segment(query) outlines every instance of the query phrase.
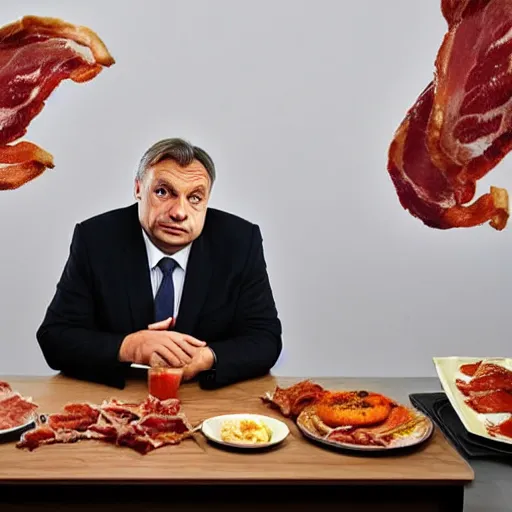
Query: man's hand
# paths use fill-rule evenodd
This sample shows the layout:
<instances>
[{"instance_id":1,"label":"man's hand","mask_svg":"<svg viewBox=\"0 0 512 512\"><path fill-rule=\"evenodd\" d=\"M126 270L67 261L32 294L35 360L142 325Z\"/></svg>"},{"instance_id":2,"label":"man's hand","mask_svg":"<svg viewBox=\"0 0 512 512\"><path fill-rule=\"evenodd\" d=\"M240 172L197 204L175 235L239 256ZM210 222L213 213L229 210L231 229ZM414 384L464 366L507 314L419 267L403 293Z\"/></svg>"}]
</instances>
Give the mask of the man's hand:
<instances>
[{"instance_id":1,"label":"man's hand","mask_svg":"<svg viewBox=\"0 0 512 512\"><path fill-rule=\"evenodd\" d=\"M174 319L169 319L150 325L147 330L142 330L126 336L121 345L119 352L119 360L125 362L129 362L147 365L151 365L151 360L158 356L166 362L169 366L180 367L192 363L199 348L205 347L206 343L188 335L172 331L168 331L169 326L173 325Z\"/></svg>"},{"instance_id":2,"label":"man's hand","mask_svg":"<svg viewBox=\"0 0 512 512\"><path fill-rule=\"evenodd\" d=\"M212 351L209 347L200 347L196 352L191 362L187 364L184 368L183 375L183 380L186 381L191 379L201 372L211 369L213 365L215 360L214 355Z\"/></svg>"}]
</instances>

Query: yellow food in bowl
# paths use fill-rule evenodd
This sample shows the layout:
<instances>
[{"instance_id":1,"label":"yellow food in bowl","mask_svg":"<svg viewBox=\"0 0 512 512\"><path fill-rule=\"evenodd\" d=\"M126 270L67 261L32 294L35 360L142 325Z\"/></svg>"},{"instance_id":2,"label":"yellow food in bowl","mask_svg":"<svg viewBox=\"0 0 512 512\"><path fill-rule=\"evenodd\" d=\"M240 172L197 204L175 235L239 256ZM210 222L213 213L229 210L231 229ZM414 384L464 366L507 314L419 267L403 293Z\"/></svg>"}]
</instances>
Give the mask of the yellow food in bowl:
<instances>
[{"instance_id":1,"label":"yellow food in bowl","mask_svg":"<svg viewBox=\"0 0 512 512\"><path fill-rule=\"evenodd\" d=\"M249 444L264 443L270 442L272 433L269 427L263 423L263 422L251 419L242 419L238 420L228 420L223 423L221 429L221 437L224 442L237 443L245 443Z\"/></svg>"}]
</instances>

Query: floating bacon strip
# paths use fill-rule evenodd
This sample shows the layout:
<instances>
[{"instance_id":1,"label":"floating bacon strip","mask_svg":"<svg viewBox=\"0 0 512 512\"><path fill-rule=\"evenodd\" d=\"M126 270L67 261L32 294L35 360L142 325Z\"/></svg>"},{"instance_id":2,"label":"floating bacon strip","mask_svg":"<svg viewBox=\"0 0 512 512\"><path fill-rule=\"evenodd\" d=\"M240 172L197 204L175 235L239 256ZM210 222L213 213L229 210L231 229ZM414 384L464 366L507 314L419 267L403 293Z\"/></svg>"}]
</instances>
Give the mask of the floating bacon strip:
<instances>
[{"instance_id":1,"label":"floating bacon strip","mask_svg":"<svg viewBox=\"0 0 512 512\"><path fill-rule=\"evenodd\" d=\"M90 404L67 404L63 412L52 414L42 420L36 429L25 432L17 446L31 451L42 445L60 443L72 443L83 440L98 440L119 446L129 447L140 453L145 454L164 445L177 444L192 435L193 430L184 414L180 413L180 402L176 399L161 401L149 395L142 403L127 403L114 399L97 406Z\"/></svg>"},{"instance_id":2,"label":"floating bacon strip","mask_svg":"<svg viewBox=\"0 0 512 512\"><path fill-rule=\"evenodd\" d=\"M282 415L286 417L297 417L304 408L320 399L326 392L323 387L309 380L303 380L287 388L282 388L277 386L272 394L267 394L261 398L265 402L275 408L279 409Z\"/></svg>"},{"instance_id":3,"label":"floating bacon strip","mask_svg":"<svg viewBox=\"0 0 512 512\"><path fill-rule=\"evenodd\" d=\"M39 406L29 398L25 398L20 394L12 390L11 386L6 382L0 381L0 430L6 430L21 426L26 424L35 418L35 412Z\"/></svg>"},{"instance_id":4,"label":"floating bacon strip","mask_svg":"<svg viewBox=\"0 0 512 512\"><path fill-rule=\"evenodd\" d=\"M110 67L115 61L98 35L88 28L71 24L59 19L34 16L26 16L21 19L0 28L0 190L15 189L27 183L43 173L45 169L54 167L53 156L33 143L24 141L8 145L24 136L30 123L42 110L48 97L63 80L68 79L78 83L90 81L105 67Z\"/></svg>"},{"instance_id":5,"label":"floating bacon strip","mask_svg":"<svg viewBox=\"0 0 512 512\"><path fill-rule=\"evenodd\" d=\"M508 193L505 189L494 187L471 203L476 193L476 183L500 162L512 148L512 70L510 64L512 53L512 2L508 0L442 0L441 8L449 29L443 40L435 62L436 71L434 80L428 85L411 108L395 133L388 155L388 170L402 206L429 227L443 229L477 226L487 222L495 229L501 230L506 226L509 215Z\"/></svg>"}]
</instances>

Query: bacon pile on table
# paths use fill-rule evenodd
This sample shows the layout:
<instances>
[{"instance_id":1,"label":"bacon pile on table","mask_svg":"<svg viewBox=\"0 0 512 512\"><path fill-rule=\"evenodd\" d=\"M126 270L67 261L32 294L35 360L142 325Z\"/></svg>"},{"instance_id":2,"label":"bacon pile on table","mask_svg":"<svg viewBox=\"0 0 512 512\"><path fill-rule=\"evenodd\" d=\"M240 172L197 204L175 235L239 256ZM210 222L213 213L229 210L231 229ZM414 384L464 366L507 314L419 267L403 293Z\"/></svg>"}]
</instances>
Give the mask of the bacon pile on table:
<instances>
[{"instance_id":1,"label":"bacon pile on table","mask_svg":"<svg viewBox=\"0 0 512 512\"><path fill-rule=\"evenodd\" d=\"M13 390L8 382L0 381L0 430L8 430L16 427L25 425L35 418L35 412L39 406L29 398L23 397L21 394Z\"/></svg>"},{"instance_id":2,"label":"bacon pile on table","mask_svg":"<svg viewBox=\"0 0 512 512\"><path fill-rule=\"evenodd\" d=\"M402 206L429 227L441 229L472 227L488 222L497 230L505 229L509 215L508 193L504 188L493 187L474 201L477 183L505 157L512 146L512 0L441 0L441 11L449 27L436 57L434 79L424 90L410 109L395 133L388 152L388 170Z\"/></svg>"},{"instance_id":3,"label":"bacon pile on table","mask_svg":"<svg viewBox=\"0 0 512 512\"><path fill-rule=\"evenodd\" d=\"M479 361L475 363L461 365L459 371L463 374L472 378L468 381L461 379L456 379L456 385L460 392L464 395L466 404L476 412L482 414L507 413L512 414L512 371L494 362ZM487 424L486 427L489 433L493 435L500 434L507 437L512 437L512 417L497 425Z\"/></svg>"},{"instance_id":4,"label":"bacon pile on table","mask_svg":"<svg viewBox=\"0 0 512 512\"><path fill-rule=\"evenodd\" d=\"M170 399L163 401L149 395L146 399L139 403L128 403L113 399L98 405L83 403L66 404L62 412L42 416L36 429L25 432L17 445L18 448L25 448L31 451L42 445L61 443L72 443L84 440L97 440L112 444L132 448L143 455L162 446L178 444L185 439L192 436L194 430L184 414L180 412L181 404L178 399Z\"/></svg>"},{"instance_id":5,"label":"bacon pile on table","mask_svg":"<svg viewBox=\"0 0 512 512\"><path fill-rule=\"evenodd\" d=\"M21 19L0 28L0 190L19 188L43 173L45 169L54 167L53 156L43 149L28 141L21 141L13 145L8 145L24 136L30 123L42 110L48 97L63 80L68 79L78 83L89 81L99 74L101 70L114 64L114 60L98 35L88 28L71 24L59 19L34 16L26 16Z\"/></svg>"}]
</instances>

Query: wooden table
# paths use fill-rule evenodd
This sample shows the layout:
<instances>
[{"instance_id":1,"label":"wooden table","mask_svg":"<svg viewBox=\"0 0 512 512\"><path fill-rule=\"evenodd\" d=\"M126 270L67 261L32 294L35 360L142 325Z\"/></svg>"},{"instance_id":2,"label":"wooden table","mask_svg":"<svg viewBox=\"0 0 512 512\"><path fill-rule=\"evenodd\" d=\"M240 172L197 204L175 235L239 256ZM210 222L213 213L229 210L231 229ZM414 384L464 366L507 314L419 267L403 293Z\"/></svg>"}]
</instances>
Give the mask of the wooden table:
<instances>
[{"instance_id":1,"label":"wooden table","mask_svg":"<svg viewBox=\"0 0 512 512\"><path fill-rule=\"evenodd\" d=\"M269 510L311 510L312 506L333 503L348 510L463 511L464 486L474 478L473 471L438 429L427 443L406 454L381 456L348 454L321 447L306 440L291 421L285 419L292 433L280 446L264 452L229 451L208 442L200 433L179 445L164 447L143 456L128 448L122 448L95 441L84 441L74 444L43 446L32 452L15 448L15 439L0 445L0 511L5 512L28 510L32 506L40 511L53 510L56 502L80 511L92 509L86 500L94 504L94 510L124 511L128 509L163 510L181 504L189 510L259 511L263 505ZM59 375L52 377L0 377L25 396L31 396L44 413L58 412L68 402L101 403L104 399L141 400L147 395L146 381L134 379L123 391L96 384L77 381ZM276 385L287 386L301 379L267 377L212 391L200 390L195 382L183 385L180 392L184 411L193 425L216 414L244 412L262 413L282 419L278 412L263 404L259 397ZM313 380L331 389L354 388L350 380L318 378ZM358 380L358 389L365 388L365 380Z\"/></svg>"}]
</instances>

